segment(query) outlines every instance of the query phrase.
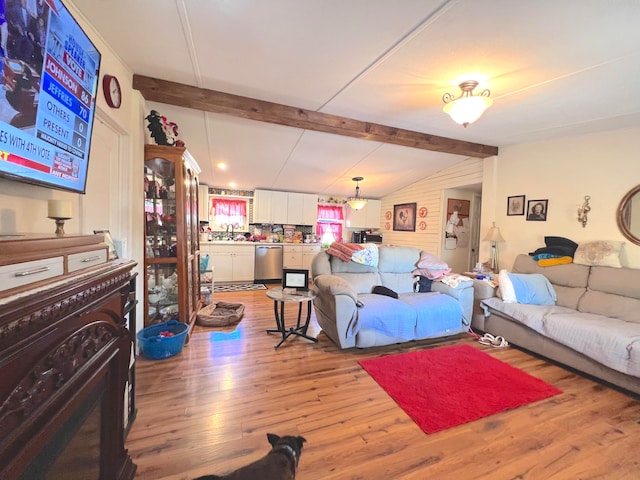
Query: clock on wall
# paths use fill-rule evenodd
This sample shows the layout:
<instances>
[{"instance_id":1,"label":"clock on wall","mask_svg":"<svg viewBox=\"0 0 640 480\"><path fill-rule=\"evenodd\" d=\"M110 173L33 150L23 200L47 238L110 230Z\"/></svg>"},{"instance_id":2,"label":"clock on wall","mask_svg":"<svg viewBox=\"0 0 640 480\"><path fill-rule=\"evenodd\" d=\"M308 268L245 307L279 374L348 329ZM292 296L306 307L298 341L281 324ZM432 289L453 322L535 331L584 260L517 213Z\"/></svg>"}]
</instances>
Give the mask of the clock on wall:
<instances>
[{"instance_id":1,"label":"clock on wall","mask_svg":"<svg viewBox=\"0 0 640 480\"><path fill-rule=\"evenodd\" d=\"M118 80L115 76L105 74L102 83L104 96L107 103L109 107L114 108L120 108L122 100L122 94L120 84Z\"/></svg>"}]
</instances>

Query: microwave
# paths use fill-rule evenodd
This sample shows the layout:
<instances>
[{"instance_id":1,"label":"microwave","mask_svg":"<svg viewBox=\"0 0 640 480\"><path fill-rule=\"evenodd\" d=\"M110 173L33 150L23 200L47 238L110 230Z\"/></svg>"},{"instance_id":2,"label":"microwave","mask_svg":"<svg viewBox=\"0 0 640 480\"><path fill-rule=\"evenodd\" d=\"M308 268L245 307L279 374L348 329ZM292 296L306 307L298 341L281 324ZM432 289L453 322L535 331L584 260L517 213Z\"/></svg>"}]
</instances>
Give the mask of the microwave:
<instances>
[{"instance_id":1,"label":"microwave","mask_svg":"<svg viewBox=\"0 0 640 480\"><path fill-rule=\"evenodd\" d=\"M382 234L377 234L367 233L363 231L352 232L352 243L371 243L382 244L383 240Z\"/></svg>"},{"instance_id":2,"label":"microwave","mask_svg":"<svg viewBox=\"0 0 640 480\"><path fill-rule=\"evenodd\" d=\"M382 234L375 234L363 233L362 236L362 243L369 243L382 244L383 242L383 238Z\"/></svg>"}]
</instances>

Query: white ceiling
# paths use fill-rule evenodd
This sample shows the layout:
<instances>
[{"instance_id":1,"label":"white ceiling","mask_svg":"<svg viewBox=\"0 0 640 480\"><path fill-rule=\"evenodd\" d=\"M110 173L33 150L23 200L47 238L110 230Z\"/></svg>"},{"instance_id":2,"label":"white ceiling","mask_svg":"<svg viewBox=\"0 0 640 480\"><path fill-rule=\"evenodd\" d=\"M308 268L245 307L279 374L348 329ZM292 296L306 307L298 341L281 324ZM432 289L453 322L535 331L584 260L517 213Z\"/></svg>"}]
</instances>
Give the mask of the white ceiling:
<instances>
[{"instance_id":1,"label":"white ceiling","mask_svg":"<svg viewBox=\"0 0 640 480\"><path fill-rule=\"evenodd\" d=\"M640 2L636 0L480 0L73 0L74 4L134 73L190 85L391 126L498 147L556 137L640 125ZM362 196L378 198L461 161L465 157L304 130L150 102L150 106L180 125L180 135L202 168L201 181L224 188L232 180L242 189L262 188L347 196L354 193L353 176L366 177L360 184ZM458 93L458 82L472 78L481 80L481 87L490 89L494 103L484 116L465 130L442 112L444 92ZM230 165L226 173L214 168L222 160Z\"/></svg>"}]
</instances>

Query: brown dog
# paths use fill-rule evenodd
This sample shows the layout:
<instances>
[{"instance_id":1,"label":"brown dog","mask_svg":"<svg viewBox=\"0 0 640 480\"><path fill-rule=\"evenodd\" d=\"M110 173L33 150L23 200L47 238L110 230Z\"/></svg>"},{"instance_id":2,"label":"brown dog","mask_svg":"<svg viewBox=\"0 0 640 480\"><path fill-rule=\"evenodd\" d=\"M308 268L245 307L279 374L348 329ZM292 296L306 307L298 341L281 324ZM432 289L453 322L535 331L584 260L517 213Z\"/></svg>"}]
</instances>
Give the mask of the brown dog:
<instances>
[{"instance_id":1,"label":"brown dog","mask_svg":"<svg viewBox=\"0 0 640 480\"><path fill-rule=\"evenodd\" d=\"M272 447L268 454L260 459L250 464L240 468L223 476L213 475L200 476L195 480L294 480L303 445L306 439L300 436L287 436L279 437L278 435L267 433L268 440Z\"/></svg>"}]
</instances>

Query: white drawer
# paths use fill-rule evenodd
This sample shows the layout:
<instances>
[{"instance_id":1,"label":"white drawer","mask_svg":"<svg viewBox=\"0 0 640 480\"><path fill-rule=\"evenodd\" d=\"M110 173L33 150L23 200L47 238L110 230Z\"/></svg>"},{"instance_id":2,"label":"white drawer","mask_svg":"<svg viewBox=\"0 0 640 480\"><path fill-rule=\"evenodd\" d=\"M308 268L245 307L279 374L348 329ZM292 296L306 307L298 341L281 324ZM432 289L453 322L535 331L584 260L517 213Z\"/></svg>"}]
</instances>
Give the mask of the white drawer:
<instances>
[{"instance_id":1,"label":"white drawer","mask_svg":"<svg viewBox=\"0 0 640 480\"><path fill-rule=\"evenodd\" d=\"M105 249L96 250L68 255L68 271L69 273L95 265L106 263L107 259L107 250Z\"/></svg>"},{"instance_id":2,"label":"white drawer","mask_svg":"<svg viewBox=\"0 0 640 480\"><path fill-rule=\"evenodd\" d=\"M44 259L13 264L4 266L0 266L0 291L8 290L35 282L52 278L64 274L64 257L61 256Z\"/></svg>"}]
</instances>

